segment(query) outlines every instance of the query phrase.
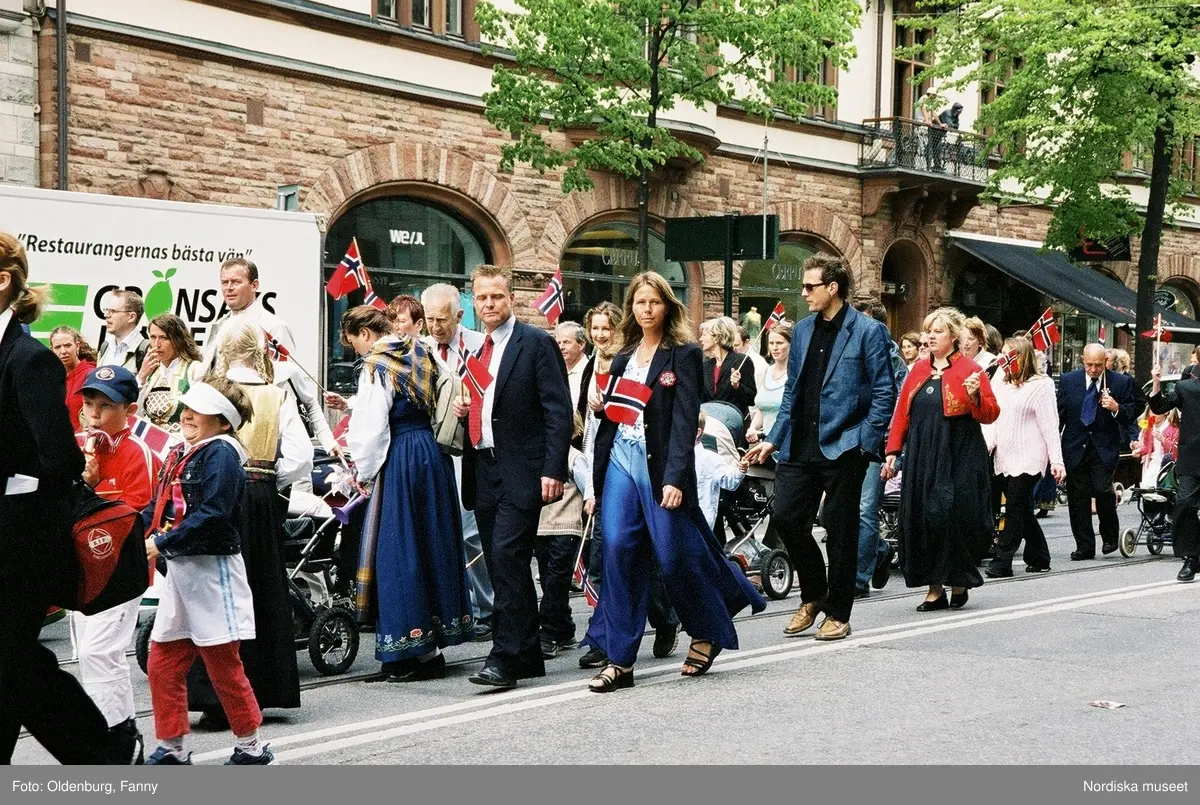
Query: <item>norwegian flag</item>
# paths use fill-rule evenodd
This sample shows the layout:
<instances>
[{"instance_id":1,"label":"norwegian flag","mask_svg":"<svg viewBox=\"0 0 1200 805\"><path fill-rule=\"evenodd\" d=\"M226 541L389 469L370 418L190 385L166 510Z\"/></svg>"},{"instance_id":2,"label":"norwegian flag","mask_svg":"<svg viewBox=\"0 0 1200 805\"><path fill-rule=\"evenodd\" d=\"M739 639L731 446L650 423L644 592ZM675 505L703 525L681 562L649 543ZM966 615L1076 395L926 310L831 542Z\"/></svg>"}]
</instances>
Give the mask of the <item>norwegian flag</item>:
<instances>
[{"instance_id":1,"label":"norwegian flag","mask_svg":"<svg viewBox=\"0 0 1200 805\"><path fill-rule=\"evenodd\" d=\"M348 293L359 288L365 288L370 289L370 283L360 256L356 238L352 238L352 241L343 259L336 269L327 284L327 292L335 299L341 299Z\"/></svg>"},{"instance_id":2,"label":"norwegian flag","mask_svg":"<svg viewBox=\"0 0 1200 805\"><path fill-rule=\"evenodd\" d=\"M577 556L572 576L572 584L577 587L582 588L584 584L586 573L584 569L583 554L584 547L588 541L585 538L581 543Z\"/></svg>"},{"instance_id":3,"label":"norwegian flag","mask_svg":"<svg viewBox=\"0 0 1200 805\"><path fill-rule=\"evenodd\" d=\"M465 381L467 372L466 363L467 350L463 333L460 330L460 335L457 349L458 359L458 366L456 370L459 378Z\"/></svg>"},{"instance_id":4,"label":"norwegian flag","mask_svg":"<svg viewBox=\"0 0 1200 805\"><path fill-rule=\"evenodd\" d=\"M1154 328L1141 333L1141 337L1158 340L1165 343L1171 342L1172 338L1172 333L1163 326L1162 319L1162 313L1156 315Z\"/></svg>"},{"instance_id":5,"label":"norwegian flag","mask_svg":"<svg viewBox=\"0 0 1200 805\"><path fill-rule=\"evenodd\" d=\"M270 333L264 330L266 347L270 355L271 360L279 362L287 361L290 356L289 350L277 339Z\"/></svg>"},{"instance_id":6,"label":"norwegian flag","mask_svg":"<svg viewBox=\"0 0 1200 805\"><path fill-rule=\"evenodd\" d=\"M477 355L460 351L460 358L462 362L464 382L469 385L475 394L483 395L494 380L487 367Z\"/></svg>"},{"instance_id":7,"label":"norwegian flag","mask_svg":"<svg viewBox=\"0 0 1200 805\"><path fill-rule=\"evenodd\" d=\"M652 389L645 385L621 376L612 385L606 397L604 408L605 414L611 421L631 426L636 424L639 417L644 410L652 395Z\"/></svg>"},{"instance_id":8,"label":"norwegian flag","mask_svg":"<svg viewBox=\"0 0 1200 805\"><path fill-rule=\"evenodd\" d=\"M561 270L556 271L542 295L533 303L546 317L550 325L554 326L565 310L565 300Z\"/></svg>"},{"instance_id":9,"label":"norwegian flag","mask_svg":"<svg viewBox=\"0 0 1200 805\"><path fill-rule=\"evenodd\" d=\"M346 440L349 428L350 420L350 416L346 415L337 423L332 432L336 444L342 448L348 450L348 444Z\"/></svg>"},{"instance_id":10,"label":"norwegian flag","mask_svg":"<svg viewBox=\"0 0 1200 805\"><path fill-rule=\"evenodd\" d=\"M782 301L779 301L766 321L764 329L768 330L785 319L785 310Z\"/></svg>"},{"instance_id":11,"label":"norwegian flag","mask_svg":"<svg viewBox=\"0 0 1200 805\"><path fill-rule=\"evenodd\" d=\"M584 578L582 585L586 602L588 606L595 608L598 604L598 593L591 580L590 574Z\"/></svg>"},{"instance_id":12,"label":"norwegian flag","mask_svg":"<svg viewBox=\"0 0 1200 805\"><path fill-rule=\"evenodd\" d=\"M165 462L170 453L174 448L183 443L182 439L147 420L132 415L128 420L131 433L145 444L157 457Z\"/></svg>"},{"instance_id":13,"label":"norwegian flag","mask_svg":"<svg viewBox=\"0 0 1200 805\"><path fill-rule=\"evenodd\" d=\"M1030 329L1029 335L1036 349L1046 351L1050 345L1060 343L1061 335L1055 321L1052 308L1048 308Z\"/></svg>"},{"instance_id":14,"label":"norwegian flag","mask_svg":"<svg viewBox=\"0 0 1200 805\"><path fill-rule=\"evenodd\" d=\"M594 377L596 384L597 390L602 397L607 396L610 390L613 377L609 374L603 373L596 373Z\"/></svg>"},{"instance_id":15,"label":"norwegian flag","mask_svg":"<svg viewBox=\"0 0 1200 805\"><path fill-rule=\"evenodd\" d=\"M366 288L366 293L363 304L372 306L380 310L386 310L388 304L376 295L369 283L369 278ZM364 278L366 278L366 271L364 267L362 271Z\"/></svg>"},{"instance_id":16,"label":"norwegian flag","mask_svg":"<svg viewBox=\"0 0 1200 805\"><path fill-rule=\"evenodd\" d=\"M1020 367L1016 351L1014 350L1008 350L998 357L996 361L996 366L998 370L1006 371L1010 374L1016 374L1020 372Z\"/></svg>"}]
</instances>

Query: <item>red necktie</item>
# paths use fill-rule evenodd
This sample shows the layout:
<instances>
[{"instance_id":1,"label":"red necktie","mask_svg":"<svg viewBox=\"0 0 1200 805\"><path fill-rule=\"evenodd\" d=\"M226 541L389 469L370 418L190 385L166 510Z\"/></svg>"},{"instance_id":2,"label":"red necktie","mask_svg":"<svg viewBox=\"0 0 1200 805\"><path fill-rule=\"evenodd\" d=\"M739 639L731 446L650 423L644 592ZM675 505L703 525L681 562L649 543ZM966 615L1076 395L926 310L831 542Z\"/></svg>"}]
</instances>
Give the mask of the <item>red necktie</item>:
<instances>
[{"instance_id":1,"label":"red necktie","mask_svg":"<svg viewBox=\"0 0 1200 805\"><path fill-rule=\"evenodd\" d=\"M471 397L468 421L468 430L472 445L478 447L482 439L482 422L483 394L475 393ZM492 337L488 335L485 339L480 356L480 360L485 368L490 369L490 363L493 347Z\"/></svg>"},{"instance_id":2,"label":"red necktie","mask_svg":"<svg viewBox=\"0 0 1200 805\"><path fill-rule=\"evenodd\" d=\"M439 344L441 358L443 363L448 362L448 344Z\"/></svg>"}]
</instances>

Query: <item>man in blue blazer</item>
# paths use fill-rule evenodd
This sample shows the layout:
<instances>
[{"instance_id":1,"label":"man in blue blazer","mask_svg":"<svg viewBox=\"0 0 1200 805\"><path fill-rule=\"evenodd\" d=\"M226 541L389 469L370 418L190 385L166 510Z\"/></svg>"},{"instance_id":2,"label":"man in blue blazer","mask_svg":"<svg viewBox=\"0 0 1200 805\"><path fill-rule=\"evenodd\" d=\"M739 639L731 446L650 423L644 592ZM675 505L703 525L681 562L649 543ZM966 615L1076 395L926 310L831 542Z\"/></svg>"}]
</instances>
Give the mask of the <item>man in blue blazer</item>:
<instances>
[{"instance_id":1,"label":"man in blue blazer","mask_svg":"<svg viewBox=\"0 0 1200 805\"><path fill-rule=\"evenodd\" d=\"M1067 470L1066 482L1070 523L1077 547L1070 557L1075 561L1094 559L1096 547L1091 511L1091 499L1095 499L1104 554L1117 551L1119 525L1113 488L1113 478L1121 448L1129 443L1128 434L1138 415L1133 379L1122 373L1106 370L1104 346L1090 343L1083 350L1083 368L1061 375L1058 390L1058 406L1064 462Z\"/></svg>"},{"instance_id":2,"label":"man in blue blazer","mask_svg":"<svg viewBox=\"0 0 1200 805\"><path fill-rule=\"evenodd\" d=\"M568 453L573 427L574 406L570 398L565 361L550 334L518 321L513 313L511 277L506 269L481 265L474 273L472 283L476 313L487 331L478 356L494 379L482 395L472 395L470 403L455 402L455 415L468 418L462 474L463 505L474 511L494 593L492 621L493 646L482 670L468 679L473 683L498 688L512 688L519 679L546 675L540 639L536 591L530 568L542 505L561 498L568 473Z\"/></svg>"},{"instance_id":3,"label":"man in blue blazer","mask_svg":"<svg viewBox=\"0 0 1200 805\"><path fill-rule=\"evenodd\" d=\"M783 632L787 636L795 636L811 627L820 611L826 615L816 636L819 640L842 639L850 634L849 621L855 594L861 493L867 465L882 456L884 435L894 409L896 394L886 330L847 304L852 276L840 257L820 253L806 260L802 291L812 313L794 329L785 388L775 425L768 437L748 452L747 461L761 463L778 448L773 518L800 577L801 605ZM824 492L829 571L811 531Z\"/></svg>"}]
</instances>

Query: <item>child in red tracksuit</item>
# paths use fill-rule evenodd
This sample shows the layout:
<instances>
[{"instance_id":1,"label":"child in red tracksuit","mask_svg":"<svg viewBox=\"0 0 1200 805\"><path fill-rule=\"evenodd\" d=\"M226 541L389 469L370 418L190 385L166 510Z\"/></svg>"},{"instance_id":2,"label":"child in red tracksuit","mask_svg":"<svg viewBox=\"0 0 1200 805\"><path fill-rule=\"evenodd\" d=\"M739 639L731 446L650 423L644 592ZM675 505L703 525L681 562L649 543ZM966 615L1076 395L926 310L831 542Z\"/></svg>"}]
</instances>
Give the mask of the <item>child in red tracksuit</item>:
<instances>
[{"instance_id":1,"label":"child in red tracksuit","mask_svg":"<svg viewBox=\"0 0 1200 805\"><path fill-rule=\"evenodd\" d=\"M222 378L194 385L182 397L181 432L187 444L185 450L172 454L161 477L152 511L147 549L150 558L164 557L167 569L152 634L148 670L156 733L161 744L146 762L150 765L190 765L191 759L183 744L189 729L186 676L199 654L237 741L228 765L267 765L274 757L257 734L263 717L239 656L239 642L255 638L254 608L237 529L239 503L245 483L245 451L232 434L253 414L243 391ZM173 526L166 528L163 517L169 505L174 508Z\"/></svg>"},{"instance_id":2,"label":"child in red tracksuit","mask_svg":"<svg viewBox=\"0 0 1200 805\"><path fill-rule=\"evenodd\" d=\"M130 433L127 418L137 410L138 384L134 374L122 367L107 366L91 370L81 386L82 417L87 430L76 435L85 456L84 481L102 497L121 501L135 510L143 510L150 502L159 462L149 448ZM136 740L141 753L141 737L136 724L132 681L126 651L132 641L137 624L140 597L92 615L73 612L71 616L71 635L78 654L80 675L83 686L106 718L111 732L124 732Z\"/></svg>"}]
</instances>

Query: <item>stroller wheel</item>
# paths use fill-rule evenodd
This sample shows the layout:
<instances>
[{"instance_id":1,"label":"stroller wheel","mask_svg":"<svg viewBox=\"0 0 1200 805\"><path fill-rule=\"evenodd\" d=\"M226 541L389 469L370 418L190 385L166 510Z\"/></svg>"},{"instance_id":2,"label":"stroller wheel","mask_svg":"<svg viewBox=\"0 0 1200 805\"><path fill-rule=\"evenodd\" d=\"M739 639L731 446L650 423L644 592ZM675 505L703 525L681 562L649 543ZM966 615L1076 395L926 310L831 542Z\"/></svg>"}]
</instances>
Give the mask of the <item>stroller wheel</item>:
<instances>
[{"instance_id":1,"label":"stroller wheel","mask_svg":"<svg viewBox=\"0 0 1200 805\"><path fill-rule=\"evenodd\" d=\"M770 599L779 600L786 598L793 585L793 568L787 553L781 550L770 550L762 556L760 566L760 575L764 592Z\"/></svg>"},{"instance_id":2,"label":"stroller wheel","mask_svg":"<svg viewBox=\"0 0 1200 805\"><path fill-rule=\"evenodd\" d=\"M1121 533L1119 541L1119 549L1122 556L1128 558L1133 556L1135 552L1137 543L1137 530L1131 528L1127 528Z\"/></svg>"},{"instance_id":3,"label":"stroller wheel","mask_svg":"<svg viewBox=\"0 0 1200 805\"><path fill-rule=\"evenodd\" d=\"M348 670L356 658L359 646L359 635L358 626L353 617L345 610L336 608L320 611L314 619L308 643L309 655L313 665L319 673L325 676L339 675Z\"/></svg>"},{"instance_id":4,"label":"stroller wheel","mask_svg":"<svg viewBox=\"0 0 1200 805\"><path fill-rule=\"evenodd\" d=\"M154 625L156 613L151 612L146 619L139 624L136 631L134 644L136 661L143 673L148 673L148 658L150 646L150 638Z\"/></svg>"},{"instance_id":5,"label":"stroller wheel","mask_svg":"<svg viewBox=\"0 0 1200 805\"><path fill-rule=\"evenodd\" d=\"M1146 547L1150 554L1155 555L1160 555L1164 546L1164 540L1162 536L1158 535L1151 535L1146 542Z\"/></svg>"}]
</instances>

